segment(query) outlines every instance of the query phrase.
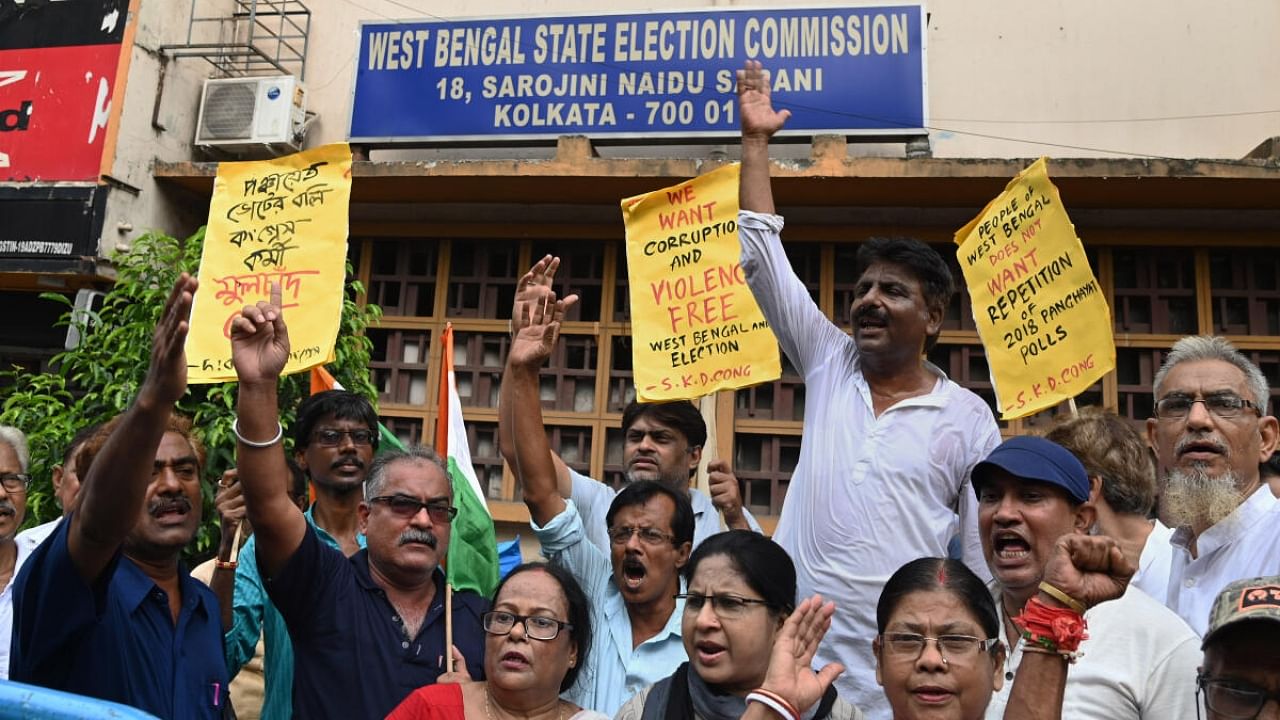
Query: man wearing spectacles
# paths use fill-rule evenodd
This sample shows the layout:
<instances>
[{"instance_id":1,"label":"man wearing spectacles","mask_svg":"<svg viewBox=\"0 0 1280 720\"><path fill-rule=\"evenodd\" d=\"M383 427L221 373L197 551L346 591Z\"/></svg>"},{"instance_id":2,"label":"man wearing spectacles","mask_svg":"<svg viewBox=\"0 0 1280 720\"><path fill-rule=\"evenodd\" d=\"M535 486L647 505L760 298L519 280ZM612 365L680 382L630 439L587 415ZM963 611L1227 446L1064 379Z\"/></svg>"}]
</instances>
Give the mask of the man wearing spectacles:
<instances>
[{"instance_id":1,"label":"man wearing spectacles","mask_svg":"<svg viewBox=\"0 0 1280 720\"><path fill-rule=\"evenodd\" d=\"M574 300L558 300L549 290L547 301L528 308L511 345L503 384L502 423L520 440L507 458L520 486L544 555L573 574L588 597L593 598L592 619L599 640L586 658L584 670L567 697L580 706L613 716L627 699L649 685L671 674L687 658L681 634L682 602L674 597L684 589L680 571L688 561L694 535L694 520L688 492L646 478L628 484L612 500L604 521L609 545L607 553L591 541L575 498L565 498L557 486L557 474L543 424L537 374L556 344L563 312Z\"/></svg>"},{"instance_id":2,"label":"man wearing spectacles","mask_svg":"<svg viewBox=\"0 0 1280 720\"><path fill-rule=\"evenodd\" d=\"M1280 617L1280 575L1240 580L1229 584L1218 596L1208 619L1208 630L1203 641L1204 663L1197 679L1196 694L1206 709L1208 720L1280 720Z\"/></svg>"},{"instance_id":3,"label":"man wearing spectacles","mask_svg":"<svg viewBox=\"0 0 1280 720\"><path fill-rule=\"evenodd\" d=\"M1087 534L1096 522L1097 510L1090 501L1090 480L1083 464L1063 447L1041 437L1021 436L1005 441L973 469L973 481L978 500L978 519L984 553L995 580L991 592L998 605L1007 648L1004 687L993 695L986 717L994 720L1004 717L1014 680L1028 648L1023 632L1014 621L1034 597L1049 605L1060 602L1042 582L1060 537ZM1085 612L1089 637L1078 646L1084 658L1069 670L1066 681L1062 717L1077 720L1189 720L1195 717L1193 701L1183 690L1194 677L1200 657L1196 635L1173 612L1131 584L1120 598L1099 604Z\"/></svg>"},{"instance_id":4,"label":"man wearing spectacles","mask_svg":"<svg viewBox=\"0 0 1280 720\"><path fill-rule=\"evenodd\" d=\"M726 460L718 459L707 463L707 492L692 486L707 442L707 425L697 407L686 401L644 403L632 401L624 408L621 421L623 477L626 482L645 480L658 482L688 495L695 516L694 547L706 538L725 529L743 529L762 532L758 522L743 505L738 480ZM610 484L593 479L572 469L557 454L551 453L557 472L558 489L563 497L572 498L584 520L588 539L606 553L610 545L605 532L605 515L617 492ZM560 260L548 255L534 265L521 279L517 286L512 315L512 329L516 331L524 324L528 308L548 299ZM516 445L529 439L511 431L505 412L499 422L500 448L509 467L514 467ZM518 404L520 397L536 398L527 392L513 393L517 377L505 376L501 388L500 406L513 408L516 414L532 410Z\"/></svg>"},{"instance_id":5,"label":"man wearing spectacles","mask_svg":"<svg viewBox=\"0 0 1280 720\"><path fill-rule=\"evenodd\" d=\"M314 489L315 499L302 515L322 542L350 557L366 546L366 539L359 529L358 509L366 476L378 444L376 412L366 398L345 390L329 390L309 396L299 405L292 433L294 441L293 458ZM257 560L255 536L250 537L239 554L238 565L228 569L236 572L231 623L224 636L228 668L240 669L254 657L260 636L264 646L265 679L262 716L268 720L293 717L292 699L294 654L286 623L268 597ZM233 526L223 528L223 533L234 532Z\"/></svg>"},{"instance_id":6,"label":"man wearing spectacles","mask_svg":"<svg viewBox=\"0 0 1280 720\"><path fill-rule=\"evenodd\" d=\"M280 442L277 389L279 377L289 357L289 337L280 306L280 287L272 286L270 301L244 308L232 325L232 358L239 382L237 412L238 472L256 542L256 557L270 597L287 623L295 650L293 708L295 717L383 718L417 687L435 682L445 670L445 587L440 561L446 557L454 514L452 489L444 461L432 450L420 447L383 453L371 462L355 512L368 546L350 557L325 543L287 495L288 472ZM489 603L473 592L453 593L453 638L472 678L483 679L483 615ZM337 426L338 437L313 428L310 444L336 442L339 449L371 439L345 431L373 428ZM354 488L355 469L339 455L331 455L330 467L341 471L343 485Z\"/></svg>"},{"instance_id":7,"label":"man wearing spectacles","mask_svg":"<svg viewBox=\"0 0 1280 720\"><path fill-rule=\"evenodd\" d=\"M0 679L7 679L9 675L9 656L13 619L13 581L32 547L14 541L25 516L27 492L31 479L27 473L30 459L26 437L21 430L11 426L0 426L0 536Z\"/></svg>"},{"instance_id":8,"label":"man wearing spectacles","mask_svg":"<svg viewBox=\"0 0 1280 720\"><path fill-rule=\"evenodd\" d=\"M1161 481L1159 512L1164 523L1176 529L1171 539L1172 554L1166 604L1202 635L1216 593L1233 580L1280 573L1280 500L1260 477L1259 465L1268 460L1280 440L1277 418L1267 415L1270 388L1262 371L1227 341L1217 336L1192 336L1177 341L1154 379L1155 416L1147 421L1148 440L1155 452Z\"/></svg>"}]
</instances>

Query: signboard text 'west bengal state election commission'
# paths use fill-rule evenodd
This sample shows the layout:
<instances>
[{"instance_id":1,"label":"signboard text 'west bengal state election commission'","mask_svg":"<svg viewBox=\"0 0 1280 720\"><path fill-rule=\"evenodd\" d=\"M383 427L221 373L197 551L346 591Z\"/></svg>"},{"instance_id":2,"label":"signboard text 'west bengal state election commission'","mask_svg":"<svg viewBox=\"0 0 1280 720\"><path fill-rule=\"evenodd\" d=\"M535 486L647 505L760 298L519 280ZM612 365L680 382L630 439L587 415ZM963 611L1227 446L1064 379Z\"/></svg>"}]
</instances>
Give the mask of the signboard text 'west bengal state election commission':
<instances>
[{"instance_id":1,"label":"signboard text 'west bengal state election commission'","mask_svg":"<svg viewBox=\"0 0 1280 720\"><path fill-rule=\"evenodd\" d=\"M551 139L567 133L619 139L737 137L735 74L746 59L759 59L771 73L776 105L799 109L783 134L809 135L820 132L872 135L920 134L926 122L923 7L917 5L852 8L790 8L783 10L730 10L564 17L509 18L362 24L349 137L354 142L431 142Z\"/></svg>"}]
</instances>

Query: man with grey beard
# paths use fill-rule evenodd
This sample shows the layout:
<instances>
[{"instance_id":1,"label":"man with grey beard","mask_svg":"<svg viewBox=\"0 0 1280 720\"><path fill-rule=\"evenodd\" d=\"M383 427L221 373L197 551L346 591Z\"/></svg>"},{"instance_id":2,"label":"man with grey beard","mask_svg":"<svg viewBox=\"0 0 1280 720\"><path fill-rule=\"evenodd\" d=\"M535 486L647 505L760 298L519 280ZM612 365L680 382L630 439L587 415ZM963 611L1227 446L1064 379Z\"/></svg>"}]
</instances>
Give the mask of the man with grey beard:
<instances>
[{"instance_id":1,"label":"man with grey beard","mask_svg":"<svg viewBox=\"0 0 1280 720\"><path fill-rule=\"evenodd\" d=\"M1177 529L1172 538L1173 550L1167 604L1202 636L1214 597L1230 582L1243 578L1280 574L1280 501L1263 480L1258 467L1276 450L1280 431L1276 418L1266 414L1270 390L1262 371L1224 339L1216 336L1185 337L1176 343L1154 379L1155 417L1147 421L1148 440L1155 452L1163 483L1158 507L1162 521Z\"/></svg>"}]
</instances>

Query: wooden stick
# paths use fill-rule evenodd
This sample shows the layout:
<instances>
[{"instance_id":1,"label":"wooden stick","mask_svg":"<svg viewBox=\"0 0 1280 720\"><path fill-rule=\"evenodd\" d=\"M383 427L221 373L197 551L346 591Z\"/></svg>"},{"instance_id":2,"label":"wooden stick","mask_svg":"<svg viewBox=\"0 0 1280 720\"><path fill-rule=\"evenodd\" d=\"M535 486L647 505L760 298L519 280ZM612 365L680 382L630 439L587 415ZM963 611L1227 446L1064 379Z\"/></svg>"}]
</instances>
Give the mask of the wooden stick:
<instances>
[{"instance_id":1,"label":"wooden stick","mask_svg":"<svg viewBox=\"0 0 1280 720\"><path fill-rule=\"evenodd\" d=\"M234 563L238 562L238 556L241 545L241 537L242 529L244 525L244 521L243 520L237 523L233 538L233 546L230 551L229 562Z\"/></svg>"},{"instance_id":2,"label":"wooden stick","mask_svg":"<svg viewBox=\"0 0 1280 720\"><path fill-rule=\"evenodd\" d=\"M1074 397L1070 397L1072 398L1068 398L1069 407L1073 418L1079 416L1078 409Z\"/></svg>"},{"instance_id":3,"label":"wooden stick","mask_svg":"<svg viewBox=\"0 0 1280 720\"><path fill-rule=\"evenodd\" d=\"M445 663L446 672L450 673L454 672L454 659L452 653L453 642L452 597L453 592L451 583L446 583L445 605L446 645L445 650L446 665Z\"/></svg>"}]
</instances>

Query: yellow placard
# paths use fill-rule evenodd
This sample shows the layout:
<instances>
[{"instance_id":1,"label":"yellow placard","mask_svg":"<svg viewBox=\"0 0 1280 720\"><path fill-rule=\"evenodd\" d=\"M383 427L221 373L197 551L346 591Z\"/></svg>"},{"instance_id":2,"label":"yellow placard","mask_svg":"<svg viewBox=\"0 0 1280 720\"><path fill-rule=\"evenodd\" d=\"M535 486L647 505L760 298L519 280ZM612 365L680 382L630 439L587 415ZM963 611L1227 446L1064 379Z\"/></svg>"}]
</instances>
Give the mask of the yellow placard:
<instances>
[{"instance_id":1,"label":"yellow placard","mask_svg":"<svg viewBox=\"0 0 1280 720\"><path fill-rule=\"evenodd\" d=\"M342 142L267 161L219 163L199 272L200 283L194 302L186 347L189 383L221 382L236 379L230 352L230 325L244 306L268 299L271 283L280 284L292 349L284 374L302 371L331 360L339 327L342 306L347 245L351 158L349 146Z\"/></svg>"},{"instance_id":2,"label":"yellow placard","mask_svg":"<svg viewBox=\"0 0 1280 720\"><path fill-rule=\"evenodd\" d=\"M669 188L625 199L621 202L626 231L633 347L633 370L638 400L645 402L695 398L722 389L739 388L777 379L781 371L777 342L744 280L737 230L739 164L735 163Z\"/></svg>"},{"instance_id":3,"label":"yellow placard","mask_svg":"<svg viewBox=\"0 0 1280 720\"><path fill-rule=\"evenodd\" d=\"M974 317L984 346L1003 419L1023 417L1078 395L1115 367L1115 351L1110 310L1059 195L1048 176L1046 158L1039 159L1010 182L1006 189L955 235L959 259L970 294Z\"/></svg>"}]
</instances>

